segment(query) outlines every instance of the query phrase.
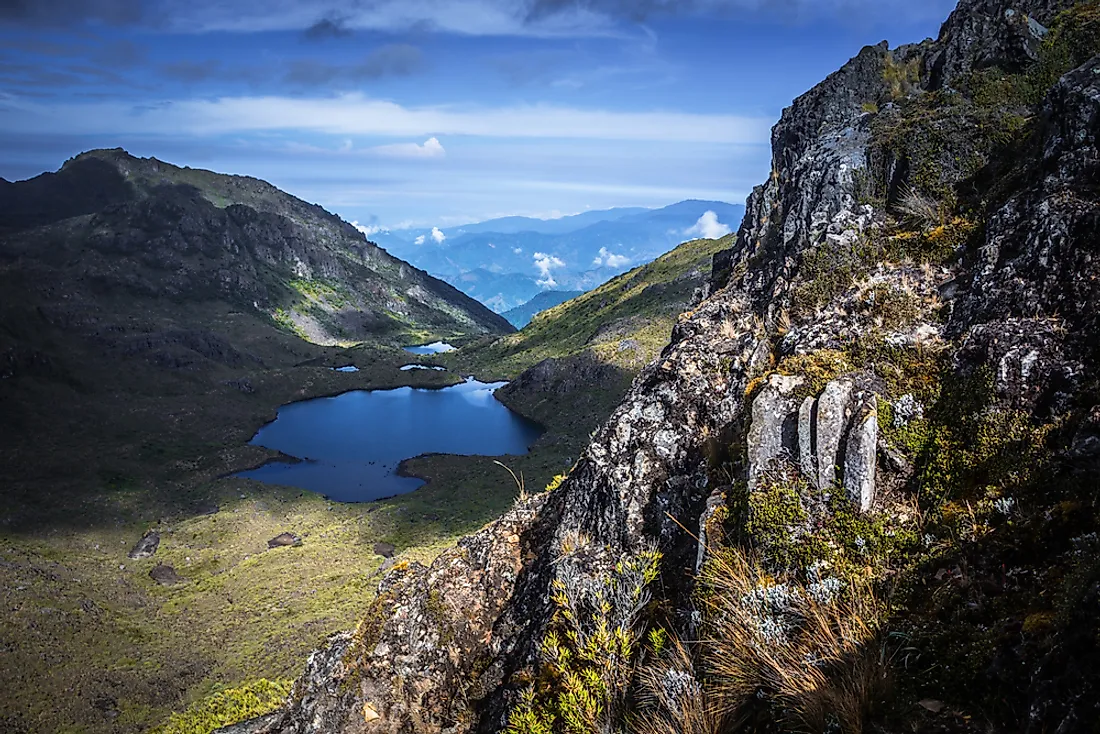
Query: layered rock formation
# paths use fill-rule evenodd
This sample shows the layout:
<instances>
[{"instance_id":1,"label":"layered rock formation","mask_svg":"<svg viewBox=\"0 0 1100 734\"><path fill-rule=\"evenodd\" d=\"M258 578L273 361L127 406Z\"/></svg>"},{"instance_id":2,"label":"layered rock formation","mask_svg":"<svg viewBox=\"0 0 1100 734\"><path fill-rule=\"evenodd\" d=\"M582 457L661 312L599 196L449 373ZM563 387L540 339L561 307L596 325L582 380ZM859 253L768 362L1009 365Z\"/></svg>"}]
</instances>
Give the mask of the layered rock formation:
<instances>
[{"instance_id":1,"label":"layered rock formation","mask_svg":"<svg viewBox=\"0 0 1100 734\"><path fill-rule=\"evenodd\" d=\"M1097 643L1084 620L1100 598L1100 574L1089 560L1096 529L1096 344L1100 344L1097 199L1100 68L1096 5L1052 1L963 0L935 41L891 51L884 45L869 48L786 110L773 133L773 175L753 193L735 246L716 257L710 295L676 325L671 346L646 368L560 488L523 504L426 568L414 567L387 576L366 634L336 637L314 660L271 732L498 732L536 711L562 662L551 644L571 599L602 599L595 615L630 637L640 626L632 601L607 601L633 560L661 551L658 580L659 627L691 640L702 620L692 591L701 565L723 541L754 555L766 573L817 589L895 578L886 625L909 640L886 717L910 730L1080 731L1097 717ZM630 693L607 696L599 713L602 730L623 729ZM759 614L782 630L779 607L763 605ZM947 131L955 151L938 146L920 147Z\"/></svg>"}]
</instances>

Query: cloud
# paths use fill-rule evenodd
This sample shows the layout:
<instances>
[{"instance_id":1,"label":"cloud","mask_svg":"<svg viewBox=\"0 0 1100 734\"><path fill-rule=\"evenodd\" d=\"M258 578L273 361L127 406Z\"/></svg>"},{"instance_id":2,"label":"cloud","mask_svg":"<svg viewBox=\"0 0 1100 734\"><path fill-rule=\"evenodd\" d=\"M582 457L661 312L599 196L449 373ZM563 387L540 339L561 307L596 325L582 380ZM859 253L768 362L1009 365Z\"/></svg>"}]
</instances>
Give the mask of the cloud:
<instances>
[{"instance_id":1,"label":"cloud","mask_svg":"<svg viewBox=\"0 0 1100 734\"><path fill-rule=\"evenodd\" d=\"M437 227L433 227L430 235L433 240L438 244L442 244L446 239L446 235Z\"/></svg>"},{"instance_id":2,"label":"cloud","mask_svg":"<svg viewBox=\"0 0 1100 734\"><path fill-rule=\"evenodd\" d=\"M443 158L447 153L437 138L431 137L422 144L410 143L405 143L377 146L368 149L364 152L371 154L389 158L423 159L428 158Z\"/></svg>"},{"instance_id":3,"label":"cloud","mask_svg":"<svg viewBox=\"0 0 1100 734\"><path fill-rule=\"evenodd\" d=\"M0 23L19 25L62 27L90 23L114 25L136 24L148 18L143 0L0 0Z\"/></svg>"},{"instance_id":4,"label":"cloud","mask_svg":"<svg viewBox=\"0 0 1100 734\"><path fill-rule=\"evenodd\" d=\"M346 27L344 19L340 17L333 18L324 18L319 20L303 32L303 36L306 40L317 41L348 37L352 35L352 31Z\"/></svg>"},{"instance_id":5,"label":"cloud","mask_svg":"<svg viewBox=\"0 0 1100 734\"><path fill-rule=\"evenodd\" d=\"M212 59L201 61L191 61L185 60L161 66L161 73L166 77L183 82L190 83L204 81L215 77L220 70L220 61Z\"/></svg>"},{"instance_id":6,"label":"cloud","mask_svg":"<svg viewBox=\"0 0 1100 734\"><path fill-rule=\"evenodd\" d=\"M91 60L97 63L118 68L131 68L144 62L147 57L147 47L125 40L119 40L105 45L96 50L91 56Z\"/></svg>"},{"instance_id":7,"label":"cloud","mask_svg":"<svg viewBox=\"0 0 1100 734\"><path fill-rule=\"evenodd\" d=\"M541 277L536 283L541 287L552 288L558 285L551 273L551 269L565 267L566 263L558 257L540 252L534 253L534 265L538 270Z\"/></svg>"},{"instance_id":8,"label":"cloud","mask_svg":"<svg viewBox=\"0 0 1100 734\"><path fill-rule=\"evenodd\" d=\"M417 237L416 237L414 241L414 244L418 245L422 245L425 243L426 239L425 235L421 235Z\"/></svg>"},{"instance_id":9,"label":"cloud","mask_svg":"<svg viewBox=\"0 0 1100 734\"><path fill-rule=\"evenodd\" d=\"M311 40L332 39L352 30L441 32L480 36L521 36L566 37L623 35L625 27L636 33L636 24L661 16L715 17L720 18L749 13L770 16L784 22L802 22L826 16L845 21L855 18L941 19L955 6L955 0L822 0L591 0L355 0L239 0L229 3L219 0L0 0L0 23L61 27L101 24L164 28L183 33L215 31L257 32L264 31L298 31Z\"/></svg>"},{"instance_id":10,"label":"cloud","mask_svg":"<svg viewBox=\"0 0 1100 734\"><path fill-rule=\"evenodd\" d=\"M288 83L303 86L317 86L342 81L350 83L356 83L394 76L409 76L420 70L423 65L423 55L418 47L407 44L387 44L373 50L357 64L345 65L330 64L312 59L298 59L291 62L283 80Z\"/></svg>"},{"instance_id":11,"label":"cloud","mask_svg":"<svg viewBox=\"0 0 1100 734\"><path fill-rule=\"evenodd\" d=\"M365 235L368 239L375 234L385 231L383 227L377 224L362 225L356 220L351 222L352 226Z\"/></svg>"},{"instance_id":12,"label":"cloud","mask_svg":"<svg viewBox=\"0 0 1100 734\"><path fill-rule=\"evenodd\" d=\"M593 265L599 267L620 268L630 263L630 258L625 256L615 254L611 252L605 247L601 247L597 256L593 261Z\"/></svg>"},{"instance_id":13,"label":"cloud","mask_svg":"<svg viewBox=\"0 0 1100 734\"><path fill-rule=\"evenodd\" d=\"M341 135L411 136L461 135L524 138L588 139L709 143L739 145L765 145L770 139L770 119L724 114L616 111L543 105L486 108L481 106L409 107L355 93L324 97L243 96L154 102L140 106L119 102L60 102L43 104L12 97L0 97L0 111L6 132L105 134L115 136L130 134L155 134L185 136L292 130Z\"/></svg>"},{"instance_id":14,"label":"cloud","mask_svg":"<svg viewBox=\"0 0 1100 734\"><path fill-rule=\"evenodd\" d=\"M521 247L516 247L512 250L514 254L522 254L523 250Z\"/></svg>"},{"instance_id":15,"label":"cloud","mask_svg":"<svg viewBox=\"0 0 1100 734\"><path fill-rule=\"evenodd\" d=\"M717 214L713 211L708 210L697 220L696 224L684 231L684 235L691 236L695 236L705 239L719 239L731 233L731 228L727 225L719 222Z\"/></svg>"}]
</instances>

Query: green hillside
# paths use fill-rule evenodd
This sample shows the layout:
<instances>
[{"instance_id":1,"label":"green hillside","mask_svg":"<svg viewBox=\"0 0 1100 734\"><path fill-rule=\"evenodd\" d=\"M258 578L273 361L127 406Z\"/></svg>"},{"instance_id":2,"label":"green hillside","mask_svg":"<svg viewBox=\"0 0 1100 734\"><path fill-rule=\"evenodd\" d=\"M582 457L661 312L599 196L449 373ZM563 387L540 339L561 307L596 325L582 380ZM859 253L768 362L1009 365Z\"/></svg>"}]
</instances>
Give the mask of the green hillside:
<instances>
[{"instance_id":1,"label":"green hillside","mask_svg":"<svg viewBox=\"0 0 1100 734\"><path fill-rule=\"evenodd\" d=\"M601 362L635 373L659 354L669 341L673 326L681 313L689 309L694 293L709 277L713 254L732 245L734 234L719 240L697 240L685 243L649 264L634 269L579 297L540 313L522 331L495 339L479 340L447 356L446 360L456 369L477 374L511 379L545 359L567 357L589 352Z\"/></svg>"}]
</instances>

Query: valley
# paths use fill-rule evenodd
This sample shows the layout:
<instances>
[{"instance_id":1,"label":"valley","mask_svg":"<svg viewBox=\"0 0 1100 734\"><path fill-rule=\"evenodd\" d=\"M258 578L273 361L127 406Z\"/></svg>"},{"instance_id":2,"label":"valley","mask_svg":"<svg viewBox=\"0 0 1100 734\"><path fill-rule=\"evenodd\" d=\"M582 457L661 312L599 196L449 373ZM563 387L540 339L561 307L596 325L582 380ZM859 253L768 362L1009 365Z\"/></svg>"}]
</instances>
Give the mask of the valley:
<instances>
[{"instance_id":1,"label":"valley","mask_svg":"<svg viewBox=\"0 0 1100 734\"><path fill-rule=\"evenodd\" d=\"M172 227L210 227L223 227L218 208L253 204L318 231L337 231L339 225L261 182L232 179L109 152L89 154L34 183L57 206L29 221L7 219L0 249L0 277L14 295L3 305L2 459L6 474L0 508L0 577L7 614L0 625L9 663L0 670L0 687L13 693L0 702L0 722L12 730L140 732L164 723L170 714L211 705L221 690L284 685L299 675L305 655L330 633L352 626L372 601L380 572L396 563L423 562L504 512L521 491L508 470L522 478L524 492L539 491L576 462L587 436L609 414L648 355L666 342L676 315L687 307L721 243L700 240L596 293L614 308L584 301L554 313L559 332L643 339L626 360L581 339L555 350L538 325L520 356L502 361L478 332L511 328L460 300L431 313L409 307L400 329L371 315L396 307L365 305L376 289L341 271L362 262L384 278L424 277L405 265L374 264L368 243L320 255L307 254L316 234L298 244L293 269L266 253L253 271L225 261L222 272L236 284L229 290L172 287L180 244L164 239ZM515 443L485 452L510 456L466 457L464 445L416 443L388 462L352 469L356 486L375 467L402 486L374 492L373 502L345 504L339 487L316 493L277 484L303 484L290 476L314 463L285 464L288 455L317 460L339 439L365 431L338 419L296 429L317 448L251 439L276 426L277 411L369 395L434 395L472 386L462 375L508 380L551 355L541 370L496 391L515 417L486 391L477 392L506 422L485 433L469 430L469 416L452 425L427 418L424 429L451 438L494 436L516 424ZM91 245L96 281L80 279L61 253L94 242L123 216L145 229L140 250L133 244ZM119 201L65 201L56 177L69 178L62 191L83 190L84 177L115 181ZM152 532L160 540L152 557L128 557L138 540ZM31 209L26 187L4 191L15 213ZM414 282L401 286L405 293L449 292ZM188 278L204 278L210 262L199 261ZM175 202L154 220L149 207ZM183 194L158 187L196 184ZM284 533L295 542L267 547Z\"/></svg>"}]
</instances>

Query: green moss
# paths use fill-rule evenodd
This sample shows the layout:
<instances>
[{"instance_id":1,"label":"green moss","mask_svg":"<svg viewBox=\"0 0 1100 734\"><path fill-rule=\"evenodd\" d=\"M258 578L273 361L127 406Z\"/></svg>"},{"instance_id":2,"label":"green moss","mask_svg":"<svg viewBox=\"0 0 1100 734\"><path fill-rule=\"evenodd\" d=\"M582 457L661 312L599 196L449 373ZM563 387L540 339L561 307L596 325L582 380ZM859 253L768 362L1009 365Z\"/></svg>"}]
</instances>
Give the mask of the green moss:
<instances>
[{"instance_id":1,"label":"green moss","mask_svg":"<svg viewBox=\"0 0 1100 734\"><path fill-rule=\"evenodd\" d=\"M800 389L804 394L799 397L819 395L828 383L843 374L852 371L853 367L846 353L838 350L823 349L804 355L795 355L784 358L775 368L778 373L784 375L796 375L804 378L807 383Z\"/></svg>"},{"instance_id":2,"label":"green moss","mask_svg":"<svg viewBox=\"0 0 1100 734\"><path fill-rule=\"evenodd\" d=\"M198 702L182 714L173 714L165 724L153 730L152 734L208 734L215 729L268 714L276 710L289 694L292 684L290 680L271 680L262 679L240 686L219 691Z\"/></svg>"}]
</instances>

